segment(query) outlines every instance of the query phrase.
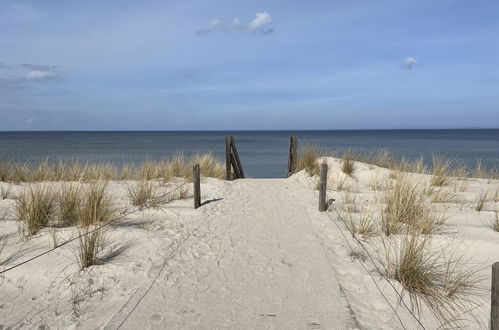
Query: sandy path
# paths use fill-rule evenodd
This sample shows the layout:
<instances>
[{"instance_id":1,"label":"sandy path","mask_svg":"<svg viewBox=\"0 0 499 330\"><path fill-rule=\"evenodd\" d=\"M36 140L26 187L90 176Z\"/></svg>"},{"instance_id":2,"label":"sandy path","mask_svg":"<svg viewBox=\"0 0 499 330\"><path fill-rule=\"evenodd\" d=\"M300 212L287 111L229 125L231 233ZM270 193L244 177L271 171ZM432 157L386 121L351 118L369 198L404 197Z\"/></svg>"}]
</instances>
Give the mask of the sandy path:
<instances>
[{"instance_id":1,"label":"sandy path","mask_svg":"<svg viewBox=\"0 0 499 330\"><path fill-rule=\"evenodd\" d=\"M332 267L307 217L301 201L292 193L294 182L282 179L247 179L234 182L230 185L230 191L219 201L210 206L214 210L172 255L164 269L160 266L150 271L151 280L157 277L148 291L149 283L144 283L144 288L137 291L108 324L109 329L120 327L126 329L160 328L217 329L221 328L242 329L341 329L356 328L356 323L341 292Z\"/></svg>"}]
</instances>

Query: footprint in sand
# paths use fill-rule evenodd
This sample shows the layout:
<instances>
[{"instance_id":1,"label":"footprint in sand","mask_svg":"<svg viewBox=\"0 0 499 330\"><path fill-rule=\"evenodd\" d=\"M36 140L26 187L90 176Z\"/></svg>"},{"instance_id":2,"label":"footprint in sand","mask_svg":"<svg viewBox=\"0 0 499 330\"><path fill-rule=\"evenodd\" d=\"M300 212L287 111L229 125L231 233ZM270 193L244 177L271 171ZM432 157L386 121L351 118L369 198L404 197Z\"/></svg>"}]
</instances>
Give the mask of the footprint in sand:
<instances>
[{"instance_id":1,"label":"footprint in sand","mask_svg":"<svg viewBox=\"0 0 499 330\"><path fill-rule=\"evenodd\" d=\"M156 325L158 325L162 323L163 321L163 315L159 313L155 313L150 317L151 324Z\"/></svg>"}]
</instances>

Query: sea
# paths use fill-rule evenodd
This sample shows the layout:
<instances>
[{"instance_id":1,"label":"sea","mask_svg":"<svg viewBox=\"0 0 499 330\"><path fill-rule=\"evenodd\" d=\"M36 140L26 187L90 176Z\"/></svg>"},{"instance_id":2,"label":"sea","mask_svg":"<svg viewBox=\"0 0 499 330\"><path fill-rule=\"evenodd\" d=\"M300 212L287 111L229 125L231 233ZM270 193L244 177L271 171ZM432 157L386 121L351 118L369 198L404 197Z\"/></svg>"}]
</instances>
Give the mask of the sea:
<instances>
[{"instance_id":1,"label":"sea","mask_svg":"<svg viewBox=\"0 0 499 330\"><path fill-rule=\"evenodd\" d=\"M417 159L422 156L429 164L434 154L474 168L478 160L487 168L499 166L499 129L448 129L444 130L357 130L237 131L50 131L36 132L32 131L0 132L0 160L10 160L32 164L36 164L44 161L55 162L61 161L106 162L118 165L128 162L139 163L145 160L160 160L169 158L180 152L188 154L211 152L221 160L225 160L225 136L233 135L246 177L261 178L277 178L286 176L290 136L297 135L299 145L312 144L323 150L340 153L349 150L359 153L367 154L386 149L397 158Z\"/></svg>"}]
</instances>

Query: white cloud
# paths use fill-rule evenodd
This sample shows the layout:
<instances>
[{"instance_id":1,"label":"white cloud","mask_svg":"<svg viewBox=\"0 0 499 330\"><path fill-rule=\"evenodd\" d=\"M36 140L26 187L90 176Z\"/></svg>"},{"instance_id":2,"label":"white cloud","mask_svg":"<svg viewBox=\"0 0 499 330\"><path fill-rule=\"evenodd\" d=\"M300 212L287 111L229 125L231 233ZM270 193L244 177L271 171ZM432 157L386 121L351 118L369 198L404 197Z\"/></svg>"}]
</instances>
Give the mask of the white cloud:
<instances>
[{"instance_id":1,"label":"white cloud","mask_svg":"<svg viewBox=\"0 0 499 330\"><path fill-rule=\"evenodd\" d=\"M252 31L254 31L263 28L272 22L272 19L270 15L266 12L259 12L255 14L255 19L251 21L248 25L248 28Z\"/></svg>"},{"instance_id":2,"label":"white cloud","mask_svg":"<svg viewBox=\"0 0 499 330\"><path fill-rule=\"evenodd\" d=\"M409 57L404 60L404 65L406 69L410 70L415 66L419 63L418 62L415 58L411 57Z\"/></svg>"},{"instance_id":3,"label":"white cloud","mask_svg":"<svg viewBox=\"0 0 499 330\"><path fill-rule=\"evenodd\" d=\"M26 76L26 80L31 81L36 81L53 79L58 77L57 73L50 71L42 71L37 70L29 72Z\"/></svg>"},{"instance_id":4,"label":"white cloud","mask_svg":"<svg viewBox=\"0 0 499 330\"><path fill-rule=\"evenodd\" d=\"M272 18L270 14L266 12L257 12L253 20L246 24L241 22L237 17L230 23L224 23L218 19L214 19L206 26L198 30L196 34L203 34L215 32L220 32L243 31L265 35L272 33L273 29L268 26L272 23Z\"/></svg>"}]
</instances>

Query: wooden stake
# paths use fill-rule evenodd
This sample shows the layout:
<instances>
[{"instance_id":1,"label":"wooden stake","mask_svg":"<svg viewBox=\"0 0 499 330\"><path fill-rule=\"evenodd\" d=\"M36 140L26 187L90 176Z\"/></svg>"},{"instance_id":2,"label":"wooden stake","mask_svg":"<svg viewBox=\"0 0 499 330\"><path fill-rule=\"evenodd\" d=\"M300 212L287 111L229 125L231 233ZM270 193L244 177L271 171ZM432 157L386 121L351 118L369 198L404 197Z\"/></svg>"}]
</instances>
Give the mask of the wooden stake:
<instances>
[{"instance_id":1,"label":"wooden stake","mask_svg":"<svg viewBox=\"0 0 499 330\"><path fill-rule=\"evenodd\" d=\"M237 149L235 145L234 139L231 135L231 146L235 161L236 161L237 167L238 168L237 173L237 178L245 178L244 172L238 155Z\"/></svg>"},{"instance_id":2,"label":"wooden stake","mask_svg":"<svg viewBox=\"0 0 499 330\"><path fill-rule=\"evenodd\" d=\"M200 207L201 205L201 201L200 180L200 166L197 164L193 166L193 174L194 194L194 208L196 209Z\"/></svg>"},{"instance_id":3,"label":"wooden stake","mask_svg":"<svg viewBox=\"0 0 499 330\"><path fill-rule=\"evenodd\" d=\"M288 177L292 175L295 171L296 170L297 152L297 136L291 136L290 141L289 153L288 160L288 171L287 175Z\"/></svg>"},{"instance_id":4,"label":"wooden stake","mask_svg":"<svg viewBox=\"0 0 499 330\"><path fill-rule=\"evenodd\" d=\"M492 265L492 274L491 295L491 330L499 330L499 262L497 262Z\"/></svg>"},{"instance_id":5,"label":"wooden stake","mask_svg":"<svg viewBox=\"0 0 499 330\"><path fill-rule=\"evenodd\" d=\"M328 167L326 163L322 163L320 166L320 176L319 197L319 202L318 209L321 213L322 212L327 210L326 197L327 181L327 177Z\"/></svg>"},{"instance_id":6,"label":"wooden stake","mask_svg":"<svg viewBox=\"0 0 499 330\"><path fill-rule=\"evenodd\" d=\"M226 180L232 180L231 165L231 136L226 136Z\"/></svg>"}]
</instances>

